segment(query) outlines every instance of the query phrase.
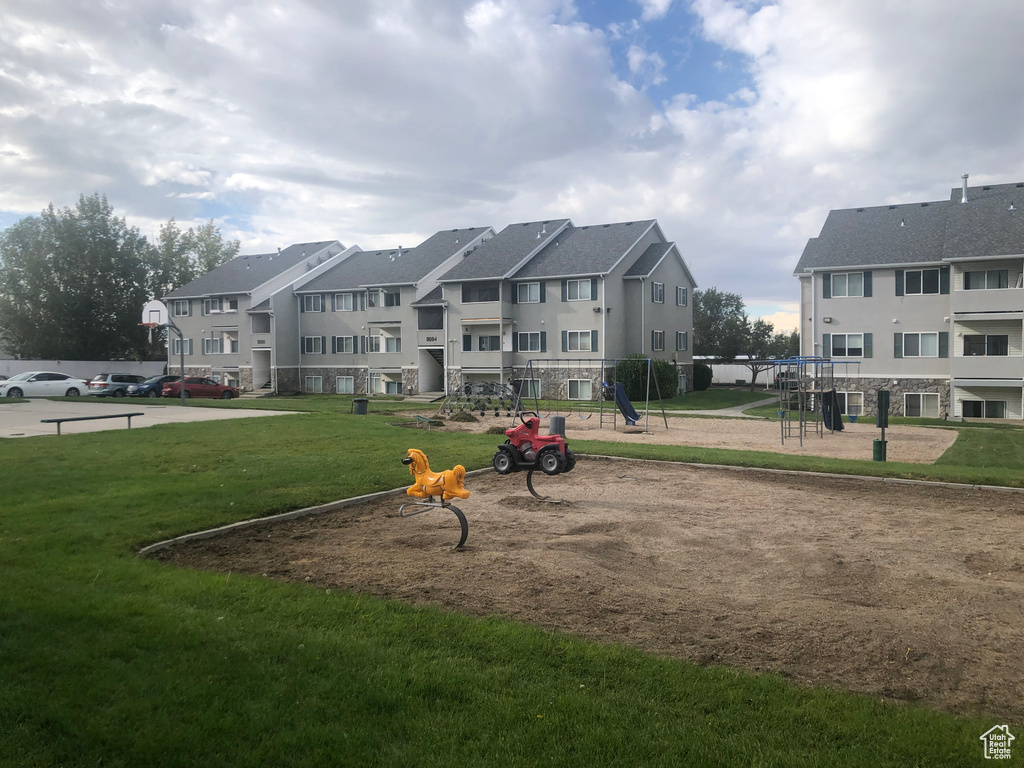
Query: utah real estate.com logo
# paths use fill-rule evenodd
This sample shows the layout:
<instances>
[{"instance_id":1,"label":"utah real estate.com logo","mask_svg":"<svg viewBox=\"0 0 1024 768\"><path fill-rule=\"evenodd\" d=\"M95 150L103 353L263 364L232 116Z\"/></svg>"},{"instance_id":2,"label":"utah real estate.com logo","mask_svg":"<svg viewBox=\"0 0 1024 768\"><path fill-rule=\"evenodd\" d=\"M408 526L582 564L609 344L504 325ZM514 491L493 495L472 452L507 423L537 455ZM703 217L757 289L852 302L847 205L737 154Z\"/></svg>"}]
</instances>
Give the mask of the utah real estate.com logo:
<instances>
[{"instance_id":1,"label":"utah real estate.com logo","mask_svg":"<svg viewBox=\"0 0 1024 768\"><path fill-rule=\"evenodd\" d=\"M996 725L980 737L984 744L984 757L987 759L1009 759L1011 756L1011 742L1016 738L1009 732L1008 725Z\"/></svg>"}]
</instances>

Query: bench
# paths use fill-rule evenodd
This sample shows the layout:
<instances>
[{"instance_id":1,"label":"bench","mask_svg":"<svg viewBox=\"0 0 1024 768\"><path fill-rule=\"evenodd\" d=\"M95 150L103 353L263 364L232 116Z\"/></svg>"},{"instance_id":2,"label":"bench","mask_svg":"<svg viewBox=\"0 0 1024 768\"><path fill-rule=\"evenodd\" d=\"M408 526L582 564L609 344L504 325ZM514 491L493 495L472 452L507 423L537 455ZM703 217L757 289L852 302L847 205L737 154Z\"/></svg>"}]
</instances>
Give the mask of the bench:
<instances>
[{"instance_id":1,"label":"bench","mask_svg":"<svg viewBox=\"0 0 1024 768\"><path fill-rule=\"evenodd\" d=\"M422 423L427 425L428 429L432 426L437 425L443 425L444 422L426 417L418 415L413 415L417 422Z\"/></svg>"},{"instance_id":2,"label":"bench","mask_svg":"<svg viewBox=\"0 0 1024 768\"><path fill-rule=\"evenodd\" d=\"M134 416L144 416L145 414L141 412L127 413L93 416L67 417L40 420L41 423L57 423L57 434L61 435L61 424L65 422L74 422L126 417L128 421L128 428L131 429L131 418Z\"/></svg>"}]
</instances>

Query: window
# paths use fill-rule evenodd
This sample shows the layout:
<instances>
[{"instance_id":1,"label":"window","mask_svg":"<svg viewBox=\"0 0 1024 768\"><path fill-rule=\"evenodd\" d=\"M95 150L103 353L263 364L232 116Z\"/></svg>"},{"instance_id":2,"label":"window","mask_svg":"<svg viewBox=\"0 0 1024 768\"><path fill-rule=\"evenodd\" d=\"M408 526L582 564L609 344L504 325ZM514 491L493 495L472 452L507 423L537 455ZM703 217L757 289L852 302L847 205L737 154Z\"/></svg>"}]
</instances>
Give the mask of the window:
<instances>
[{"instance_id":1,"label":"window","mask_svg":"<svg viewBox=\"0 0 1024 768\"><path fill-rule=\"evenodd\" d=\"M568 379L568 399L573 400L592 400L592 384L590 380L580 379Z\"/></svg>"},{"instance_id":2,"label":"window","mask_svg":"<svg viewBox=\"0 0 1024 768\"><path fill-rule=\"evenodd\" d=\"M965 334L963 338L964 347L963 356L1008 356L1008 335L995 335Z\"/></svg>"},{"instance_id":3,"label":"window","mask_svg":"<svg viewBox=\"0 0 1024 768\"><path fill-rule=\"evenodd\" d=\"M567 331L567 351L591 351L591 345L592 331Z\"/></svg>"},{"instance_id":4,"label":"window","mask_svg":"<svg viewBox=\"0 0 1024 768\"><path fill-rule=\"evenodd\" d=\"M311 393L322 393L323 389L323 380L322 376L305 376L305 391Z\"/></svg>"},{"instance_id":5,"label":"window","mask_svg":"<svg viewBox=\"0 0 1024 768\"><path fill-rule=\"evenodd\" d=\"M940 288L939 269L912 270L905 271L905 295L939 294Z\"/></svg>"},{"instance_id":6,"label":"window","mask_svg":"<svg viewBox=\"0 0 1024 768\"><path fill-rule=\"evenodd\" d=\"M903 357L937 357L939 353L938 344L938 333L903 333Z\"/></svg>"},{"instance_id":7,"label":"window","mask_svg":"<svg viewBox=\"0 0 1024 768\"><path fill-rule=\"evenodd\" d=\"M936 393L909 393L904 395L904 412L906 417L920 417L939 418L939 395Z\"/></svg>"},{"instance_id":8,"label":"window","mask_svg":"<svg viewBox=\"0 0 1024 768\"><path fill-rule=\"evenodd\" d=\"M337 394L354 394L354 377L350 376L338 376L336 380L336 390Z\"/></svg>"},{"instance_id":9,"label":"window","mask_svg":"<svg viewBox=\"0 0 1024 768\"><path fill-rule=\"evenodd\" d=\"M592 300L595 298L593 294L593 287L591 279L577 279L573 280L567 280L565 284L566 290L566 301L587 300Z\"/></svg>"},{"instance_id":10,"label":"window","mask_svg":"<svg viewBox=\"0 0 1024 768\"><path fill-rule=\"evenodd\" d=\"M202 355L224 354L223 338L204 338L202 341Z\"/></svg>"},{"instance_id":11,"label":"window","mask_svg":"<svg viewBox=\"0 0 1024 768\"><path fill-rule=\"evenodd\" d=\"M303 295L303 312L323 312L322 299L321 294Z\"/></svg>"},{"instance_id":12,"label":"window","mask_svg":"<svg viewBox=\"0 0 1024 768\"><path fill-rule=\"evenodd\" d=\"M253 334L269 333L271 329L271 319L269 314L259 314L251 315L251 329Z\"/></svg>"},{"instance_id":13,"label":"window","mask_svg":"<svg viewBox=\"0 0 1024 768\"><path fill-rule=\"evenodd\" d=\"M832 334L831 339L832 348L831 353L831 357L862 357L864 353L863 344L863 334Z\"/></svg>"},{"instance_id":14,"label":"window","mask_svg":"<svg viewBox=\"0 0 1024 768\"><path fill-rule=\"evenodd\" d=\"M863 412L863 392L836 392L840 407L840 413L851 416L860 416Z\"/></svg>"},{"instance_id":15,"label":"window","mask_svg":"<svg viewBox=\"0 0 1024 768\"><path fill-rule=\"evenodd\" d=\"M517 287L517 303L540 303L541 299L540 282L536 283L520 283Z\"/></svg>"},{"instance_id":16,"label":"window","mask_svg":"<svg viewBox=\"0 0 1024 768\"><path fill-rule=\"evenodd\" d=\"M963 286L965 290L1003 289L1008 288L1008 270L1003 269L1001 270L990 270L968 271L964 273Z\"/></svg>"},{"instance_id":17,"label":"window","mask_svg":"<svg viewBox=\"0 0 1024 768\"><path fill-rule=\"evenodd\" d=\"M385 380L384 385L385 389L384 390L385 394L394 395L402 395L402 386L400 381Z\"/></svg>"},{"instance_id":18,"label":"window","mask_svg":"<svg viewBox=\"0 0 1024 768\"><path fill-rule=\"evenodd\" d=\"M382 391L382 376L378 373L370 374L369 379L369 394L380 394Z\"/></svg>"},{"instance_id":19,"label":"window","mask_svg":"<svg viewBox=\"0 0 1024 768\"><path fill-rule=\"evenodd\" d=\"M541 396L541 383L539 379L517 379L512 382L514 388L519 394L520 398L532 398L539 399Z\"/></svg>"},{"instance_id":20,"label":"window","mask_svg":"<svg viewBox=\"0 0 1024 768\"><path fill-rule=\"evenodd\" d=\"M653 303L664 303L664 283L656 282L652 282L651 287L651 299Z\"/></svg>"},{"instance_id":21,"label":"window","mask_svg":"<svg viewBox=\"0 0 1024 768\"><path fill-rule=\"evenodd\" d=\"M541 351L541 334L538 332L520 332L518 335L518 350L521 352L532 352Z\"/></svg>"},{"instance_id":22,"label":"window","mask_svg":"<svg viewBox=\"0 0 1024 768\"><path fill-rule=\"evenodd\" d=\"M393 353L401 353L401 337L384 336L384 352Z\"/></svg>"},{"instance_id":23,"label":"window","mask_svg":"<svg viewBox=\"0 0 1024 768\"><path fill-rule=\"evenodd\" d=\"M355 354L355 337L351 336L334 336L332 343L332 352L335 354Z\"/></svg>"},{"instance_id":24,"label":"window","mask_svg":"<svg viewBox=\"0 0 1024 768\"><path fill-rule=\"evenodd\" d=\"M334 300L335 302L335 311L354 311L354 298L352 293L344 293L342 294L335 294Z\"/></svg>"},{"instance_id":25,"label":"window","mask_svg":"<svg viewBox=\"0 0 1024 768\"><path fill-rule=\"evenodd\" d=\"M378 334L374 336L369 336L367 340L367 352L372 353L381 353L381 338Z\"/></svg>"},{"instance_id":26,"label":"window","mask_svg":"<svg viewBox=\"0 0 1024 768\"><path fill-rule=\"evenodd\" d=\"M376 308L379 304L379 299L377 291L368 291L366 294L366 306L372 308Z\"/></svg>"},{"instance_id":27,"label":"window","mask_svg":"<svg viewBox=\"0 0 1024 768\"><path fill-rule=\"evenodd\" d=\"M401 297L400 292L396 291L389 292L385 290L384 295L384 307L396 307L401 305Z\"/></svg>"},{"instance_id":28,"label":"window","mask_svg":"<svg viewBox=\"0 0 1024 768\"><path fill-rule=\"evenodd\" d=\"M303 338L303 354L323 354L323 337L319 336L307 336Z\"/></svg>"},{"instance_id":29,"label":"window","mask_svg":"<svg viewBox=\"0 0 1024 768\"><path fill-rule=\"evenodd\" d=\"M1000 419L1005 418L1006 408L1006 401L999 401L962 400L962 416L968 418L985 418Z\"/></svg>"},{"instance_id":30,"label":"window","mask_svg":"<svg viewBox=\"0 0 1024 768\"><path fill-rule=\"evenodd\" d=\"M478 337L478 351L501 351L501 338L497 335L491 335L487 336L482 336Z\"/></svg>"},{"instance_id":31,"label":"window","mask_svg":"<svg viewBox=\"0 0 1024 768\"><path fill-rule=\"evenodd\" d=\"M184 341L184 354L189 355L193 355L193 341L191 338L187 339L180 339L176 338L172 340L172 355L182 355L182 344Z\"/></svg>"},{"instance_id":32,"label":"window","mask_svg":"<svg viewBox=\"0 0 1024 768\"><path fill-rule=\"evenodd\" d=\"M421 307L417 311L418 330L442 330L444 327L444 311L442 307Z\"/></svg>"},{"instance_id":33,"label":"window","mask_svg":"<svg viewBox=\"0 0 1024 768\"><path fill-rule=\"evenodd\" d=\"M651 343L651 347L652 351L664 351L665 345L665 332L662 330L652 330Z\"/></svg>"},{"instance_id":34,"label":"window","mask_svg":"<svg viewBox=\"0 0 1024 768\"><path fill-rule=\"evenodd\" d=\"M172 304L172 315L178 317L191 315L191 300L174 300Z\"/></svg>"},{"instance_id":35,"label":"window","mask_svg":"<svg viewBox=\"0 0 1024 768\"><path fill-rule=\"evenodd\" d=\"M676 291L676 302L677 306L687 306L687 288L682 286L677 286Z\"/></svg>"},{"instance_id":36,"label":"window","mask_svg":"<svg viewBox=\"0 0 1024 768\"><path fill-rule=\"evenodd\" d=\"M855 272L853 273L833 273L831 276L831 296L835 298L842 297L863 297L864 293L864 272Z\"/></svg>"},{"instance_id":37,"label":"window","mask_svg":"<svg viewBox=\"0 0 1024 768\"><path fill-rule=\"evenodd\" d=\"M676 351L686 351L688 348L688 332L682 331L676 333Z\"/></svg>"},{"instance_id":38,"label":"window","mask_svg":"<svg viewBox=\"0 0 1024 768\"><path fill-rule=\"evenodd\" d=\"M462 284L462 303L470 303L495 302L499 300L499 282L490 281L488 282L474 282Z\"/></svg>"}]
</instances>

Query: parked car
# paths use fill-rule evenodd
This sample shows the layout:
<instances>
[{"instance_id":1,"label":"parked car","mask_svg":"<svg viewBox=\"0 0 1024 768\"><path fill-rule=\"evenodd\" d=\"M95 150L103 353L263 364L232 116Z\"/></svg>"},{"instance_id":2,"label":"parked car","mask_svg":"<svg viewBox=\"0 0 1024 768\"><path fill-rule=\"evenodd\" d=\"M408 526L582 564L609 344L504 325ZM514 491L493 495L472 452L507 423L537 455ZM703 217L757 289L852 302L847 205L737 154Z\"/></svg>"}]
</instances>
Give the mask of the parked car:
<instances>
[{"instance_id":1,"label":"parked car","mask_svg":"<svg viewBox=\"0 0 1024 768\"><path fill-rule=\"evenodd\" d=\"M185 377L185 397L202 397L226 399L238 398L239 390L233 386L219 384L211 379L198 377ZM172 381L165 383L162 391L163 397L179 397L181 390L180 378L176 378Z\"/></svg>"},{"instance_id":2,"label":"parked car","mask_svg":"<svg viewBox=\"0 0 1024 768\"><path fill-rule=\"evenodd\" d=\"M180 380L180 376L174 375L159 375L146 379L138 384L130 384L127 389L127 395L135 397L142 397L157 398L161 397L163 388L166 383Z\"/></svg>"},{"instance_id":3,"label":"parked car","mask_svg":"<svg viewBox=\"0 0 1024 768\"><path fill-rule=\"evenodd\" d=\"M141 375L118 373L99 373L89 382L87 394L97 396L126 397L129 385L138 384L146 379Z\"/></svg>"},{"instance_id":4,"label":"parked car","mask_svg":"<svg viewBox=\"0 0 1024 768\"><path fill-rule=\"evenodd\" d=\"M78 396L87 392L88 382L83 379L57 372L33 371L19 374L0 382L0 396L15 397L33 397Z\"/></svg>"}]
</instances>

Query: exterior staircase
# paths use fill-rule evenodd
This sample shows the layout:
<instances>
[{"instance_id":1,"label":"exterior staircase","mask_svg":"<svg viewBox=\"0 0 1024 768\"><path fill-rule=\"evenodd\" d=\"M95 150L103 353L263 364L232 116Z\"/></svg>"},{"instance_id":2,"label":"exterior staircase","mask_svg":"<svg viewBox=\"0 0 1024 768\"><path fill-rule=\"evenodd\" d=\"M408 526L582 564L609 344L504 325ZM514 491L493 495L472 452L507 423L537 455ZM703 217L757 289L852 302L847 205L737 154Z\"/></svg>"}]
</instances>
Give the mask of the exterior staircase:
<instances>
[{"instance_id":1,"label":"exterior staircase","mask_svg":"<svg viewBox=\"0 0 1024 768\"><path fill-rule=\"evenodd\" d=\"M405 398L405 402L420 403L430 403L437 402L445 398L445 394L442 390L441 392L422 392L416 395L409 396Z\"/></svg>"}]
</instances>

